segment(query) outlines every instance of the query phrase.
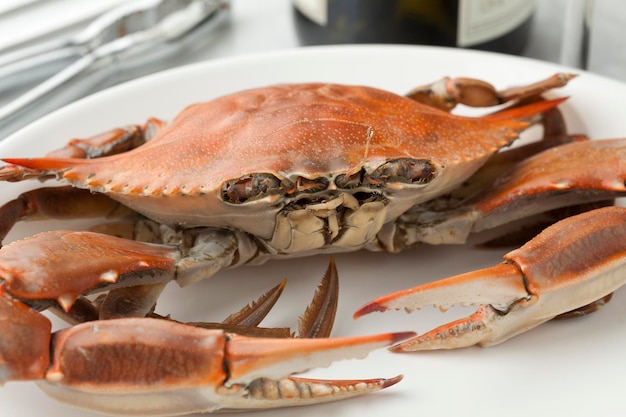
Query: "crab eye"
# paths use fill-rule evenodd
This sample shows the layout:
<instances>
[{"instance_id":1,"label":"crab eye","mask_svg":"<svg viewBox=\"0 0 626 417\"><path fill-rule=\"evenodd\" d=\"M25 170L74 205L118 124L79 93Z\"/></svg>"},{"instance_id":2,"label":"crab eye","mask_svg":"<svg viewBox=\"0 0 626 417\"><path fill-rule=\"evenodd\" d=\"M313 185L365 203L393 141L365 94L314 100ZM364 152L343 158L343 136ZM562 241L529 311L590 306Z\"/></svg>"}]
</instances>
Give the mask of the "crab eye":
<instances>
[{"instance_id":1,"label":"crab eye","mask_svg":"<svg viewBox=\"0 0 626 417\"><path fill-rule=\"evenodd\" d=\"M373 172L369 175L368 180L375 184L383 184L389 182L399 182L413 184L423 184L427 183L432 179L434 172L433 167L429 161L425 160L418 160L407 158L403 158L390 161L380 166Z\"/></svg>"},{"instance_id":2,"label":"crab eye","mask_svg":"<svg viewBox=\"0 0 626 417\"><path fill-rule=\"evenodd\" d=\"M362 184L364 172L361 169L360 171L351 175L342 174L338 175L335 179L335 183L338 188L345 189L351 189L356 188Z\"/></svg>"},{"instance_id":3,"label":"crab eye","mask_svg":"<svg viewBox=\"0 0 626 417\"><path fill-rule=\"evenodd\" d=\"M279 192L281 183L279 179L270 174L254 174L226 182L222 188L222 199L226 202L237 204L245 203L249 200L265 196L271 194L275 194Z\"/></svg>"}]
</instances>

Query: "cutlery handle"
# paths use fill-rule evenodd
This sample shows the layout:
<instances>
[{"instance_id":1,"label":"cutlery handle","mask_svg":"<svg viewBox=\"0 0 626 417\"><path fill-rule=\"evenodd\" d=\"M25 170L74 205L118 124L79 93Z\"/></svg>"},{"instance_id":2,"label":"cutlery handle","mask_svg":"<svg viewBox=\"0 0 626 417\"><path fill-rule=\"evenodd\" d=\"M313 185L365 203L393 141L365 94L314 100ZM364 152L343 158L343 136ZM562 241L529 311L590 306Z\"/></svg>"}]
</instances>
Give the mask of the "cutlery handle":
<instances>
[{"instance_id":1,"label":"cutlery handle","mask_svg":"<svg viewBox=\"0 0 626 417\"><path fill-rule=\"evenodd\" d=\"M43 97L57 89L93 64L95 57L90 54L82 57L61 71L39 84L9 103L0 108L0 120L6 119L14 115Z\"/></svg>"}]
</instances>

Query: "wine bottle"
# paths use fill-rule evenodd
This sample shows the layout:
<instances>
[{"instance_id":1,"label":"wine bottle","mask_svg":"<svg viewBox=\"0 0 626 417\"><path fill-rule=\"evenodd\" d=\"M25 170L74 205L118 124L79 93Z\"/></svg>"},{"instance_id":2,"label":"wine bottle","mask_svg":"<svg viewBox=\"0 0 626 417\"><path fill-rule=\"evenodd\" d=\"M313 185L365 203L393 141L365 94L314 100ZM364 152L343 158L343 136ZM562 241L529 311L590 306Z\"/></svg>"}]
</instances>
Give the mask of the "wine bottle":
<instances>
[{"instance_id":1,"label":"wine bottle","mask_svg":"<svg viewBox=\"0 0 626 417\"><path fill-rule=\"evenodd\" d=\"M535 0L292 0L294 10L296 29L301 43L305 45L356 43L393 43L450 46L486 50L520 55L526 43L530 30L535 9Z\"/></svg>"}]
</instances>

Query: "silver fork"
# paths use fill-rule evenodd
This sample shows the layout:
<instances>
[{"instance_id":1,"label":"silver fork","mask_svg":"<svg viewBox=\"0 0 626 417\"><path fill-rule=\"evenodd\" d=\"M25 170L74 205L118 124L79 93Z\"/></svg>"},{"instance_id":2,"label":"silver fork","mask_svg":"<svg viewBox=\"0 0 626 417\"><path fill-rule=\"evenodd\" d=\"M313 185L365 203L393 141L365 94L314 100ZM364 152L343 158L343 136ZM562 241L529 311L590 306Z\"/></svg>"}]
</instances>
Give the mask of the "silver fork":
<instances>
[{"instance_id":1,"label":"silver fork","mask_svg":"<svg viewBox=\"0 0 626 417\"><path fill-rule=\"evenodd\" d=\"M0 108L0 122L12 117L43 97L58 89L70 80L88 69L110 62L118 57L132 55L158 44L177 40L228 7L230 0L138 0L121 5L104 14L71 38L46 42L19 50L0 56L0 86L3 80L35 68L53 67L53 63L73 58L77 58L71 64Z\"/></svg>"}]
</instances>

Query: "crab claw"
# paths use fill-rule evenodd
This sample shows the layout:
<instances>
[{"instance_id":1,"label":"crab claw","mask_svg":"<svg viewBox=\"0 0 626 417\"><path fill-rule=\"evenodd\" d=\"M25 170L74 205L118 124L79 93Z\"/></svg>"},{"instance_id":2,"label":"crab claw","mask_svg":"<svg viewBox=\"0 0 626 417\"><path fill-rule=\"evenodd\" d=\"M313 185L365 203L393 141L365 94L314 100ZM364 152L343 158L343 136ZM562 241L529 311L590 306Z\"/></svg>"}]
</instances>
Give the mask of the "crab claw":
<instances>
[{"instance_id":1,"label":"crab claw","mask_svg":"<svg viewBox=\"0 0 626 417\"><path fill-rule=\"evenodd\" d=\"M86 323L64 330L55 335L52 364L40 386L51 396L76 406L114 415L173 415L229 409L267 408L311 404L347 398L382 389L398 382L401 378L363 380L327 381L289 377L293 373L328 365L335 360L365 356L371 350L393 344L415 333L395 333L367 336L330 339L269 339L235 335L219 330L203 329L163 320L144 318L129 318Z\"/></svg>"},{"instance_id":2,"label":"crab claw","mask_svg":"<svg viewBox=\"0 0 626 417\"><path fill-rule=\"evenodd\" d=\"M452 277L382 297L365 305L355 313L355 318L373 312L394 309L404 309L409 312L429 305L445 307L457 304L481 305L477 311L468 317L449 323L393 347L393 351L411 351L437 349L453 349L478 344L482 346L495 345L567 312L583 307L602 299L626 283L626 240L626 207L607 207L568 218L549 227L528 243L504 256L505 261L500 265Z\"/></svg>"}]
</instances>

